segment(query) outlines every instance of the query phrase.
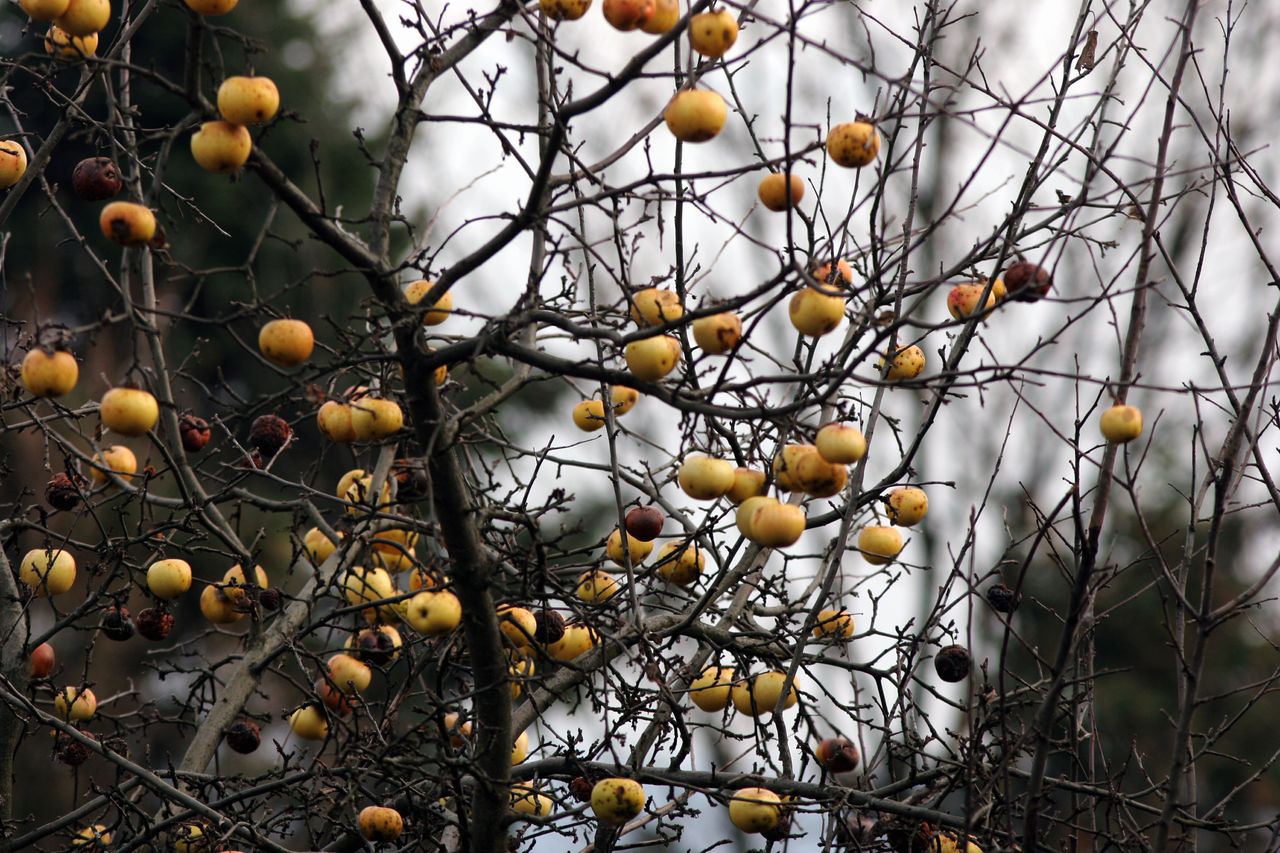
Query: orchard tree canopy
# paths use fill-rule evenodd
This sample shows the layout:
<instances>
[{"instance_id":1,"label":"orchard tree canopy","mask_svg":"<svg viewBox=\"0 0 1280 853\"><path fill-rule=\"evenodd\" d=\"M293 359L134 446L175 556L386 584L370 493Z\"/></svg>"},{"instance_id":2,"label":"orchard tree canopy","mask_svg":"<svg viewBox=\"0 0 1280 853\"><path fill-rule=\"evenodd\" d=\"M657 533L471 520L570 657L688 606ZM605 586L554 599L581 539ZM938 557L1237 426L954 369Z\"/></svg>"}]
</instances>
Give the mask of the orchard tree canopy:
<instances>
[{"instance_id":1,"label":"orchard tree canopy","mask_svg":"<svg viewBox=\"0 0 1280 853\"><path fill-rule=\"evenodd\" d=\"M305 851L951 851L1280 850L1277 482L1277 190L1274 43L1280 7L1234 0L955 2L586 0L292 4L247 0L17 0L0 13L0 279L5 367L0 406L0 850Z\"/></svg>"}]
</instances>

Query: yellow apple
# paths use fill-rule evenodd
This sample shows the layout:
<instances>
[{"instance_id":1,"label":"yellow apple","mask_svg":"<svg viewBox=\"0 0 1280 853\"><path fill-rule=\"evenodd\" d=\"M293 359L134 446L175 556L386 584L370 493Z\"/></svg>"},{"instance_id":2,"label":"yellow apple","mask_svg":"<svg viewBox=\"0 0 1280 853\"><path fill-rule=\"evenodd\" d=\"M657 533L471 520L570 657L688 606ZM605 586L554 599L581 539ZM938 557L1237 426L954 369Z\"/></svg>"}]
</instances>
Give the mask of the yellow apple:
<instances>
[{"instance_id":1,"label":"yellow apple","mask_svg":"<svg viewBox=\"0 0 1280 853\"><path fill-rule=\"evenodd\" d=\"M454 303L452 291L448 291L439 299L424 313L422 322L424 326L433 326L442 324L447 320L453 311ZM404 293L406 299L410 305L417 306L435 284L428 280L419 280L413 282L406 287Z\"/></svg>"},{"instance_id":2,"label":"yellow apple","mask_svg":"<svg viewBox=\"0 0 1280 853\"><path fill-rule=\"evenodd\" d=\"M735 469L733 487L724 495L735 505L740 505L749 498L763 494L766 480L765 472L748 468L740 467Z\"/></svg>"},{"instance_id":3,"label":"yellow apple","mask_svg":"<svg viewBox=\"0 0 1280 853\"><path fill-rule=\"evenodd\" d=\"M453 749L461 749L471 738L473 730L472 723L466 720L462 720L460 714L456 712L449 712L444 715L442 722L450 744Z\"/></svg>"},{"instance_id":4,"label":"yellow apple","mask_svg":"<svg viewBox=\"0 0 1280 853\"><path fill-rule=\"evenodd\" d=\"M219 588L223 595L232 602L237 604L245 600L248 594L249 582L241 565L235 564L223 575L222 584ZM255 564L253 586L259 591L269 588L269 578L264 568Z\"/></svg>"},{"instance_id":5,"label":"yellow apple","mask_svg":"<svg viewBox=\"0 0 1280 853\"><path fill-rule=\"evenodd\" d=\"M356 694L365 692L371 684L372 678L372 671L366 664L352 656L344 653L339 653L330 657L328 661L328 677L341 690L349 694Z\"/></svg>"},{"instance_id":6,"label":"yellow apple","mask_svg":"<svg viewBox=\"0 0 1280 853\"><path fill-rule=\"evenodd\" d=\"M554 807L551 798L543 794L533 785L529 783L513 783L510 789L511 807L516 813L538 817L548 817L552 812Z\"/></svg>"},{"instance_id":7,"label":"yellow apple","mask_svg":"<svg viewBox=\"0 0 1280 853\"><path fill-rule=\"evenodd\" d=\"M648 19L641 24L640 29L647 34L658 35L667 32L673 28L679 20L680 14L678 0L655 0L654 9Z\"/></svg>"},{"instance_id":8,"label":"yellow apple","mask_svg":"<svg viewBox=\"0 0 1280 853\"><path fill-rule=\"evenodd\" d=\"M1118 404L1109 408L1102 413L1099 422L1100 430L1107 441L1114 444L1126 443L1135 439L1141 435L1143 428L1142 414L1138 408L1128 405Z\"/></svg>"},{"instance_id":9,"label":"yellow apple","mask_svg":"<svg viewBox=\"0 0 1280 853\"><path fill-rule=\"evenodd\" d=\"M891 358L885 378L889 381L900 381L913 379L921 374L926 364L926 357L924 352L918 345L910 345L897 351ZM880 367L884 369L884 359L880 360Z\"/></svg>"},{"instance_id":10,"label":"yellow apple","mask_svg":"<svg viewBox=\"0 0 1280 853\"><path fill-rule=\"evenodd\" d=\"M349 443L355 441L356 437L352 424L352 408L348 405L335 400L328 400L320 406L316 416L317 426L321 433L331 441L342 443Z\"/></svg>"},{"instance_id":11,"label":"yellow apple","mask_svg":"<svg viewBox=\"0 0 1280 853\"><path fill-rule=\"evenodd\" d=\"M426 590L418 593L407 601L402 615L405 621L419 633L429 636L437 636L449 633L457 627L460 622L462 611L460 601L453 593L446 590Z\"/></svg>"},{"instance_id":12,"label":"yellow apple","mask_svg":"<svg viewBox=\"0 0 1280 853\"><path fill-rule=\"evenodd\" d=\"M73 36L57 26L51 26L44 38L44 46L46 53L59 58L71 60L80 59L94 55L100 38L96 32L85 36Z\"/></svg>"},{"instance_id":13,"label":"yellow apple","mask_svg":"<svg viewBox=\"0 0 1280 853\"><path fill-rule=\"evenodd\" d=\"M678 484L687 495L696 500L714 500L727 494L733 488L735 477L735 468L729 461L699 454L688 457L681 464L678 474Z\"/></svg>"},{"instance_id":14,"label":"yellow apple","mask_svg":"<svg viewBox=\"0 0 1280 853\"><path fill-rule=\"evenodd\" d=\"M620 566L625 566L628 555L633 566L639 564L652 552L654 546L652 541L643 541L620 529L615 529L607 539L605 548L608 559ZM626 545L624 550L623 541L624 534L626 538Z\"/></svg>"},{"instance_id":15,"label":"yellow apple","mask_svg":"<svg viewBox=\"0 0 1280 853\"><path fill-rule=\"evenodd\" d=\"M419 535L418 531L402 528L384 528L375 532L370 542L373 549L378 553L390 555L402 555L406 551L412 553L417 546Z\"/></svg>"},{"instance_id":16,"label":"yellow apple","mask_svg":"<svg viewBox=\"0 0 1280 853\"><path fill-rule=\"evenodd\" d=\"M203 123L191 138L190 145L193 158L201 168L213 173L229 173L237 171L247 162L252 151L252 137L245 126L218 120Z\"/></svg>"},{"instance_id":17,"label":"yellow apple","mask_svg":"<svg viewBox=\"0 0 1280 853\"><path fill-rule=\"evenodd\" d=\"M188 8L200 15L213 16L227 14L236 7L238 0L184 0Z\"/></svg>"},{"instance_id":18,"label":"yellow apple","mask_svg":"<svg viewBox=\"0 0 1280 853\"><path fill-rule=\"evenodd\" d=\"M64 350L47 351L38 347L28 352L22 362L20 370L21 381L28 392L37 397L56 397L64 395L73 390L78 379L78 365L73 354Z\"/></svg>"},{"instance_id":19,"label":"yellow apple","mask_svg":"<svg viewBox=\"0 0 1280 853\"><path fill-rule=\"evenodd\" d=\"M22 145L14 140L2 140L0 144L0 189L8 188L16 184L25 173L28 163L26 152Z\"/></svg>"},{"instance_id":20,"label":"yellow apple","mask_svg":"<svg viewBox=\"0 0 1280 853\"><path fill-rule=\"evenodd\" d=\"M953 833L940 833L933 838L929 849L930 853L984 853L979 845L970 841L966 841L962 850L960 841Z\"/></svg>"},{"instance_id":21,"label":"yellow apple","mask_svg":"<svg viewBox=\"0 0 1280 853\"><path fill-rule=\"evenodd\" d=\"M855 623L851 614L844 610L830 609L824 609L819 612L813 632L814 637L826 637L838 639L846 639L853 636L855 629Z\"/></svg>"},{"instance_id":22,"label":"yellow apple","mask_svg":"<svg viewBox=\"0 0 1280 853\"><path fill-rule=\"evenodd\" d=\"M615 596L620 590L618 583L610 573L602 570L591 570L584 573L579 577L576 590L577 597L584 602L590 604L602 604Z\"/></svg>"},{"instance_id":23,"label":"yellow apple","mask_svg":"<svg viewBox=\"0 0 1280 853\"><path fill-rule=\"evenodd\" d=\"M764 833L776 827L782 816L782 803L777 794L765 788L759 787L749 787L738 790L729 802L730 820L737 828L746 833Z\"/></svg>"},{"instance_id":24,"label":"yellow apple","mask_svg":"<svg viewBox=\"0 0 1280 853\"><path fill-rule=\"evenodd\" d=\"M335 496L344 497L356 484L362 484L366 487L361 490L362 496L367 495L368 489L372 482L372 477L368 476L365 470L357 468L347 471L339 480L335 489Z\"/></svg>"},{"instance_id":25,"label":"yellow apple","mask_svg":"<svg viewBox=\"0 0 1280 853\"><path fill-rule=\"evenodd\" d=\"M524 648L532 645L537 626L536 620L532 612L522 607L507 605L502 605L497 608L500 629L510 642L518 648Z\"/></svg>"},{"instance_id":26,"label":"yellow apple","mask_svg":"<svg viewBox=\"0 0 1280 853\"><path fill-rule=\"evenodd\" d=\"M413 591L432 590L446 586L448 582L447 576L434 571L419 568L411 572L409 580L409 588Z\"/></svg>"},{"instance_id":27,"label":"yellow apple","mask_svg":"<svg viewBox=\"0 0 1280 853\"><path fill-rule=\"evenodd\" d=\"M685 142L696 143L708 141L720 133L726 121L728 113L726 102L718 93L707 90L686 90L677 93L664 111L664 120L671 133L678 139Z\"/></svg>"},{"instance_id":28,"label":"yellow apple","mask_svg":"<svg viewBox=\"0 0 1280 853\"><path fill-rule=\"evenodd\" d=\"M595 643L594 639L595 633L590 627L577 623L566 625L564 635L556 642L548 645L546 649L548 656L555 660L564 662L573 660L591 650Z\"/></svg>"},{"instance_id":29,"label":"yellow apple","mask_svg":"<svg viewBox=\"0 0 1280 853\"><path fill-rule=\"evenodd\" d=\"M82 37L98 33L106 27L110 19L111 10L109 0L70 0L64 12L55 18L55 24L70 35Z\"/></svg>"},{"instance_id":30,"label":"yellow apple","mask_svg":"<svg viewBox=\"0 0 1280 853\"><path fill-rule=\"evenodd\" d=\"M813 497L831 497L842 491L847 483L847 468L843 465L829 462L822 457L815 447L813 452L805 454L798 461L795 472L795 478L801 490Z\"/></svg>"},{"instance_id":31,"label":"yellow apple","mask_svg":"<svg viewBox=\"0 0 1280 853\"><path fill-rule=\"evenodd\" d=\"M829 289L839 289L852 287L854 272L852 267L847 260L843 258L836 260L833 271L833 262L814 263L810 270L810 276Z\"/></svg>"},{"instance_id":32,"label":"yellow apple","mask_svg":"<svg viewBox=\"0 0 1280 853\"><path fill-rule=\"evenodd\" d=\"M681 586L687 586L695 582L702 573L705 566L705 554L694 544L685 545L678 542L669 542L660 550L657 562L657 572L665 581Z\"/></svg>"},{"instance_id":33,"label":"yellow apple","mask_svg":"<svg viewBox=\"0 0 1280 853\"><path fill-rule=\"evenodd\" d=\"M794 328L802 335L813 337L820 337L836 329L844 318L846 300L842 297L828 294L811 287L807 287L795 293L789 304L789 318Z\"/></svg>"},{"instance_id":34,"label":"yellow apple","mask_svg":"<svg viewBox=\"0 0 1280 853\"><path fill-rule=\"evenodd\" d=\"M606 425L606 417L604 401L595 399L581 401L576 404L572 412L572 418L576 427L585 432L592 432L598 430Z\"/></svg>"},{"instance_id":35,"label":"yellow apple","mask_svg":"<svg viewBox=\"0 0 1280 853\"><path fill-rule=\"evenodd\" d=\"M757 495L746 498L738 507L735 517L735 522L741 534L750 541L754 541L754 521L763 507L779 503L775 498L763 495Z\"/></svg>"},{"instance_id":36,"label":"yellow apple","mask_svg":"<svg viewBox=\"0 0 1280 853\"><path fill-rule=\"evenodd\" d=\"M521 648L510 660L508 673L510 680L510 694L513 701L521 695L523 682L533 677L535 673L535 665L532 658L525 656L527 650ZM521 751L519 761L523 761L525 752ZM513 756L513 763L519 762ZM520 748L518 740L516 749Z\"/></svg>"},{"instance_id":37,"label":"yellow apple","mask_svg":"<svg viewBox=\"0 0 1280 853\"><path fill-rule=\"evenodd\" d=\"M224 80L217 92L217 103L219 112L226 121L235 125L253 125L269 121L278 111L280 100L278 89L270 78L255 76L232 76Z\"/></svg>"},{"instance_id":38,"label":"yellow apple","mask_svg":"<svg viewBox=\"0 0 1280 853\"><path fill-rule=\"evenodd\" d=\"M655 326L680 319L685 311L676 291L655 287L649 287L636 292L632 298L631 317L639 326Z\"/></svg>"},{"instance_id":39,"label":"yellow apple","mask_svg":"<svg viewBox=\"0 0 1280 853\"><path fill-rule=\"evenodd\" d=\"M816 437L815 446L819 455L829 463L842 464L856 463L866 455L867 443L862 431L853 426L841 423L829 423L820 428Z\"/></svg>"},{"instance_id":40,"label":"yellow apple","mask_svg":"<svg viewBox=\"0 0 1280 853\"><path fill-rule=\"evenodd\" d=\"M815 446L806 444L789 444L784 446L780 452L775 455L772 468L775 484L781 491L804 491L804 485L800 477L801 462L808 458L814 457L821 459Z\"/></svg>"},{"instance_id":41,"label":"yellow apple","mask_svg":"<svg viewBox=\"0 0 1280 853\"><path fill-rule=\"evenodd\" d=\"M839 166L847 168L861 168L875 161L880 147L880 136L874 125L867 121L858 120L853 122L839 124L831 128L826 142L826 146L830 159Z\"/></svg>"},{"instance_id":42,"label":"yellow apple","mask_svg":"<svg viewBox=\"0 0 1280 853\"><path fill-rule=\"evenodd\" d=\"M776 212L784 211L798 204L805 194L805 183L798 175L772 172L763 177L758 186L758 197L767 209Z\"/></svg>"},{"instance_id":43,"label":"yellow apple","mask_svg":"<svg viewBox=\"0 0 1280 853\"><path fill-rule=\"evenodd\" d=\"M754 715L751 697L751 678L749 676L744 678L735 678L730 690L730 702L738 712L750 715Z\"/></svg>"},{"instance_id":44,"label":"yellow apple","mask_svg":"<svg viewBox=\"0 0 1280 853\"><path fill-rule=\"evenodd\" d=\"M738 345L742 336L742 324L740 318L731 311L699 318L692 323L692 331L696 344L706 353L716 355L728 353Z\"/></svg>"},{"instance_id":45,"label":"yellow apple","mask_svg":"<svg viewBox=\"0 0 1280 853\"><path fill-rule=\"evenodd\" d=\"M928 499L926 494L922 489L915 487L904 487L893 490L889 495L887 501L887 514L891 522L896 525L906 527L911 527L923 520L928 511Z\"/></svg>"},{"instance_id":46,"label":"yellow apple","mask_svg":"<svg viewBox=\"0 0 1280 853\"><path fill-rule=\"evenodd\" d=\"M614 826L621 826L641 812L646 799L643 787L635 780L615 777L602 780L594 785L591 796L591 808L597 819L603 824Z\"/></svg>"},{"instance_id":47,"label":"yellow apple","mask_svg":"<svg viewBox=\"0 0 1280 853\"><path fill-rule=\"evenodd\" d=\"M159 408L155 397L148 392L137 388L118 387L109 390L102 398L99 404L99 416L105 427L119 434L129 436L140 436L145 434L156 425L159 415Z\"/></svg>"},{"instance_id":48,"label":"yellow apple","mask_svg":"<svg viewBox=\"0 0 1280 853\"><path fill-rule=\"evenodd\" d=\"M713 666L705 669L690 685L690 698L697 707L706 712L718 712L727 707L734 678L734 669L725 667Z\"/></svg>"},{"instance_id":49,"label":"yellow apple","mask_svg":"<svg viewBox=\"0 0 1280 853\"><path fill-rule=\"evenodd\" d=\"M614 385L609 388L609 399L617 417L627 414L636 404L640 397L640 393L634 389L619 385Z\"/></svg>"},{"instance_id":50,"label":"yellow apple","mask_svg":"<svg viewBox=\"0 0 1280 853\"><path fill-rule=\"evenodd\" d=\"M136 456L129 448L121 445L111 445L99 453L95 453L92 458L93 465L90 469L91 478L96 485L104 485L111 482L109 474L100 469L104 468L127 482L131 480L138 467Z\"/></svg>"},{"instance_id":51,"label":"yellow apple","mask_svg":"<svg viewBox=\"0 0 1280 853\"><path fill-rule=\"evenodd\" d=\"M214 624L230 624L242 620L246 614L215 585L211 584L203 588L199 601L200 610L207 620Z\"/></svg>"},{"instance_id":52,"label":"yellow apple","mask_svg":"<svg viewBox=\"0 0 1280 853\"><path fill-rule=\"evenodd\" d=\"M83 722L92 718L96 713L98 703L92 689L69 686L64 688L55 695L54 704L57 716L67 722Z\"/></svg>"},{"instance_id":53,"label":"yellow apple","mask_svg":"<svg viewBox=\"0 0 1280 853\"><path fill-rule=\"evenodd\" d=\"M391 400L373 397L363 397L350 404L351 410L351 428L358 440L381 440L396 435L402 428L404 423L403 414L399 405Z\"/></svg>"},{"instance_id":54,"label":"yellow apple","mask_svg":"<svg viewBox=\"0 0 1280 853\"><path fill-rule=\"evenodd\" d=\"M79 830L71 841L71 848L78 850L83 850L91 848L98 848L105 849L111 844L112 836L104 824L96 824L91 826L84 827Z\"/></svg>"},{"instance_id":55,"label":"yellow apple","mask_svg":"<svg viewBox=\"0 0 1280 853\"><path fill-rule=\"evenodd\" d=\"M801 506L774 501L759 506L749 521L749 532L746 538L763 547L774 548L784 548L794 544L799 540L805 529L806 523L806 514Z\"/></svg>"},{"instance_id":56,"label":"yellow apple","mask_svg":"<svg viewBox=\"0 0 1280 853\"><path fill-rule=\"evenodd\" d=\"M302 364L310 357L314 347L314 338L311 328L303 321L291 319L278 319L267 322L260 330L258 343L261 354L269 361L279 366L290 367Z\"/></svg>"},{"instance_id":57,"label":"yellow apple","mask_svg":"<svg viewBox=\"0 0 1280 853\"><path fill-rule=\"evenodd\" d=\"M660 335L633 341L625 346L624 357L629 370L640 381L658 381L670 373L680 361L681 347L678 338Z\"/></svg>"},{"instance_id":58,"label":"yellow apple","mask_svg":"<svg viewBox=\"0 0 1280 853\"><path fill-rule=\"evenodd\" d=\"M325 714L316 704L308 704L294 711L289 720L291 731L300 738L308 740L324 740L328 734L328 722Z\"/></svg>"},{"instance_id":59,"label":"yellow apple","mask_svg":"<svg viewBox=\"0 0 1280 853\"><path fill-rule=\"evenodd\" d=\"M306 553L307 559L317 566L329 558L339 547L319 528L310 528L302 538L302 551ZM337 538L342 539L344 534L339 533Z\"/></svg>"},{"instance_id":60,"label":"yellow apple","mask_svg":"<svg viewBox=\"0 0 1280 853\"><path fill-rule=\"evenodd\" d=\"M44 22L51 21L65 13L71 0L19 0L19 4L25 13L34 20Z\"/></svg>"},{"instance_id":61,"label":"yellow apple","mask_svg":"<svg viewBox=\"0 0 1280 853\"><path fill-rule=\"evenodd\" d=\"M866 561L874 565L885 565L891 563L901 551L904 545L901 533L895 527L872 525L862 529L859 534L857 547Z\"/></svg>"},{"instance_id":62,"label":"yellow apple","mask_svg":"<svg viewBox=\"0 0 1280 853\"><path fill-rule=\"evenodd\" d=\"M156 220L153 212L145 206L131 202L115 201L104 206L99 217L100 229L105 237L123 246L137 247L147 245L153 238L156 231Z\"/></svg>"},{"instance_id":63,"label":"yellow apple","mask_svg":"<svg viewBox=\"0 0 1280 853\"><path fill-rule=\"evenodd\" d=\"M985 302L981 301L985 286L980 284L960 284L953 287L948 294L947 301L947 308L952 317L958 320L963 320L985 312L995 307L996 301L993 294L988 293Z\"/></svg>"},{"instance_id":64,"label":"yellow apple","mask_svg":"<svg viewBox=\"0 0 1280 853\"><path fill-rule=\"evenodd\" d=\"M589 10L592 0L540 0L539 4L543 14L552 20L578 20Z\"/></svg>"},{"instance_id":65,"label":"yellow apple","mask_svg":"<svg viewBox=\"0 0 1280 853\"><path fill-rule=\"evenodd\" d=\"M192 583L192 570L190 564L183 560L174 558L157 560L147 569L147 584L152 595L161 600L173 600L189 590Z\"/></svg>"},{"instance_id":66,"label":"yellow apple","mask_svg":"<svg viewBox=\"0 0 1280 853\"><path fill-rule=\"evenodd\" d=\"M366 806L359 814L357 818L357 824L361 834L366 840L376 842L391 842L397 840L403 832L403 818L395 808L376 806Z\"/></svg>"},{"instance_id":67,"label":"yellow apple","mask_svg":"<svg viewBox=\"0 0 1280 853\"><path fill-rule=\"evenodd\" d=\"M345 474L339 481L336 494L347 502L346 512L355 515L365 514L374 503L372 493L372 476L367 474L361 469L354 469ZM384 483L377 500L376 507L385 508L391 504L390 478Z\"/></svg>"},{"instance_id":68,"label":"yellow apple","mask_svg":"<svg viewBox=\"0 0 1280 853\"><path fill-rule=\"evenodd\" d=\"M529 752L529 737L527 732L521 732L514 741L511 756L511 765L514 766L524 762L528 756Z\"/></svg>"},{"instance_id":69,"label":"yellow apple","mask_svg":"<svg viewBox=\"0 0 1280 853\"><path fill-rule=\"evenodd\" d=\"M689 22L689 32L690 44L694 51L706 57L715 58L723 56L735 43L739 32L739 27L732 13L725 8L717 11L701 13L692 17Z\"/></svg>"},{"instance_id":70,"label":"yellow apple","mask_svg":"<svg viewBox=\"0 0 1280 853\"><path fill-rule=\"evenodd\" d=\"M38 597L59 595L68 591L74 584L76 577L76 561L68 551L57 549L41 549L29 550L21 561L19 568L19 579Z\"/></svg>"},{"instance_id":71,"label":"yellow apple","mask_svg":"<svg viewBox=\"0 0 1280 853\"><path fill-rule=\"evenodd\" d=\"M356 605L368 602L376 602L395 597L397 593L394 583L388 572L381 568L370 568L353 566L345 573L342 584L345 597L349 604ZM376 621L379 617L390 618L394 612L391 606L386 604L361 610L362 614L370 623Z\"/></svg>"},{"instance_id":72,"label":"yellow apple","mask_svg":"<svg viewBox=\"0 0 1280 853\"><path fill-rule=\"evenodd\" d=\"M203 829L198 824L182 824L170 835L170 842L174 853L208 853L211 849L209 839L205 838Z\"/></svg>"},{"instance_id":73,"label":"yellow apple","mask_svg":"<svg viewBox=\"0 0 1280 853\"><path fill-rule=\"evenodd\" d=\"M782 688L786 678L786 672L772 671L759 674L744 682L736 682L731 689L730 697L736 709L743 713L759 716L771 713L777 705L779 699L782 695ZM798 692L797 687L799 680L798 674L791 685L783 706L784 710L792 707L798 702Z\"/></svg>"},{"instance_id":74,"label":"yellow apple","mask_svg":"<svg viewBox=\"0 0 1280 853\"><path fill-rule=\"evenodd\" d=\"M772 671L759 674L752 679L751 686L752 696L758 708L770 712L777 704L782 695L782 691L786 680L786 673L778 671ZM792 707L798 702L798 686L801 679L797 673L791 684L783 705L784 710Z\"/></svg>"}]
</instances>

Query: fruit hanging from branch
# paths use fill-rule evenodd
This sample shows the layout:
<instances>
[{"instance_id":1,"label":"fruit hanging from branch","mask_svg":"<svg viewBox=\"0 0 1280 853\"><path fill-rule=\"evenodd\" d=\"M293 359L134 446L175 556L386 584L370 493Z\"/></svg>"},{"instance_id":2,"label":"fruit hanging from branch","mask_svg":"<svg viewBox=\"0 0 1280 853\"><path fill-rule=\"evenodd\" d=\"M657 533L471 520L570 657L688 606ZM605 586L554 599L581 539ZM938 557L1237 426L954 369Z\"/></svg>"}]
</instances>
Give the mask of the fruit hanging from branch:
<instances>
[{"instance_id":1,"label":"fruit hanging from branch","mask_svg":"<svg viewBox=\"0 0 1280 853\"><path fill-rule=\"evenodd\" d=\"M157 225L154 213L148 208L135 202L117 201L108 203L101 211L99 219L100 230L107 239L127 247L139 247L147 245L156 235Z\"/></svg>"},{"instance_id":2,"label":"fruit hanging from branch","mask_svg":"<svg viewBox=\"0 0 1280 853\"><path fill-rule=\"evenodd\" d=\"M826 141L827 154L835 164L841 167L859 169L871 164L876 160L880 147L880 136L875 126L868 121L861 120L839 124L831 128Z\"/></svg>"},{"instance_id":3,"label":"fruit hanging from branch","mask_svg":"<svg viewBox=\"0 0 1280 853\"><path fill-rule=\"evenodd\" d=\"M689 35L690 45L697 53L710 58L718 58L724 55L736 42L739 32L738 24L732 13L725 8L715 11L705 12L692 16L689 22Z\"/></svg>"},{"instance_id":4,"label":"fruit hanging from branch","mask_svg":"<svg viewBox=\"0 0 1280 853\"><path fill-rule=\"evenodd\" d=\"M778 795L764 787L749 787L738 790L729 801L729 813L731 822L740 830L747 833L764 833L774 828L780 821L782 809L782 801Z\"/></svg>"},{"instance_id":5,"label":"fruit hanging from branch","mask_svg":"<svg viewBox=\"0 0 1280 853\"><path fill-rule=\"evenodd\" d=\"M591 795L591 808L593 813L602 824L613 826L620 826L636 816L643 810L646 798L643 787L633 779L613 777L601 780L593 787Z\"/></svg>"},{"instance_id":6,"label":"fruit hanging from branch","mask_svg":"<svg viewBox=\"0 0 1280 853\"><path fill-rule=\"evenodd\" d=\"M215 173L231 173L239 171L249 159L253 145L251 136L246 127L223 120L205 122L191 137L190 146L193 158L200 167L207 171Z\"/></svg>"},{"instance_id":7,"label":"fruit hanging from branch","mask_svg":"<svg viewBox=\"0 0 1280 853\"><path fill-rule=\"evenodd\" d=\"M1123 444L1134 440L1142 434L1143 422L1141 411L1136 407L1124 404L1116 404L1104 411L1099 419L1099 427L1104 439L1113 444Z\"/></svg>"},{"instance_id":8,"label":"fruit hanging from branch","mask_svg":"<svg viewBox=\"0 0 1280 853\"><path fill-rule=\"evenodd\" d=\"M259 76L232 76L225 79L219 87L216 97L219 112L223 119L230 124L247 126L269 122L279 110L280 98L277 86L270 78Z\"/></svg>"},{"instance_id":9,"label":"fruit hanging from branch","mask_svg":"<svg viewBox=\"0 0 1280 853\"><path fill-rule=\"evenodd\" d=\"M695 143L706 142L716 137L724 127L728 114L728 106L718 93L708 90L684 90L675 95L664 112L664 120L672 135L682 142Z\"/></svg>"},{"instance_id":10,"label":"fruit hanging from branch","mask_svg":"<svg viewBox=\"0 0 1280 853\"><path fill-rule=\"evenodd\" d=\"M796 174L771 172L762 178L759 184L757 193L760 201L770 211L781 212L795 207L803 198L805 191L804 181Z\"/></svg>"},{"instance_id":11,"label":"fruit hanging from branch","mask_svg":"<svg viewBox=\"0 0 1280 853\"><path fill-rule=\"evenodd\" d=\"M74 356L64 349L46 349L38 347L29 351L22 361L20 372L22 383L29 393L36 397L60 397L74 389L79 375L79 368Z\"/></svg>"}]
</instances>

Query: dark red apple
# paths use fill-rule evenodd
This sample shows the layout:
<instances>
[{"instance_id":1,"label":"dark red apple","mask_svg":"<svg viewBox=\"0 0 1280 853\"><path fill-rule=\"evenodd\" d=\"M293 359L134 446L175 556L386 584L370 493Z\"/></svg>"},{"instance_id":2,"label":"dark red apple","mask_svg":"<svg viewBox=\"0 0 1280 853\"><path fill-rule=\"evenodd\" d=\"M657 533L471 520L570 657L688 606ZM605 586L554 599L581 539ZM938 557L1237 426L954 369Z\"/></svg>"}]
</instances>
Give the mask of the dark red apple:
<instances>
[{"instance_id":1,"label":"dark red apple","mask_svg":"<svg viewBox=\"0 0 1280 853\"><path fill-rule=\"evenodd\" d=\"M638 540L647 542L652 541L660 535L665 521L665 516L660 510L652 506L645 507L634 507L627 512L625 518L626 530L630 535Z\"/></svg>"},{"instance_id":2,"label":"dark red apple","mask_svg":"<svg viewBox=\"0 0 1280 853\"><path fill-rule=\"evenodd\" d=\"M30 679L41 679L49 677L55 667L56 659L55 651L49 643L44 642L31 651L29 673Z\"/></svg>"},{"instance_id":3,"label":"dark red apple","mask_svg":"<svg viewBox=\"0 0 1280 853\"><path fill-rule=\"evenodd\" d=\"M1010 298L1018 301L1035 302L1047 295L1052 286L1052 275L1042 267L1026 261L1019 261L1008 268L1003 275L1003 280Z\"/></svg>"},{"instance_id":4,"label":"dark red apple","mask_svg":"<svg viewBox=\"0 0 1280 853\"><path fill-rule=\"evenodd\" d=\"M815 755L819 763L832 773L844 773L853 771L859 765L860 755L858 748L848 739L841 737L823 739L815 748Z\"/></svg>"},{"instance_id":5,"label":"dark red apple","mask_svg":"<svg viewBox=\"0 0 1280 853\"><path fill-rule=\"evenodd\" d=\"M969 674L971 667L971 659L968 651L961 645L951 645L940 650L934 660L935 671L943 681L954 683L964 680Z\"/></svg>"},{"instance_id":6,"label":"dark red apple","mask_svg":"<svg viewBox=\"0 0 1280 853\"><path fill-rule=\"evenodd\" d=\"M73 189L80 198L87 201L102 201L113 197L119 193L123 187L123 182L118 169L112 160L106 157L91 157L80 161L73 171L72 178Z\"/></svg>"}]
</instances>

